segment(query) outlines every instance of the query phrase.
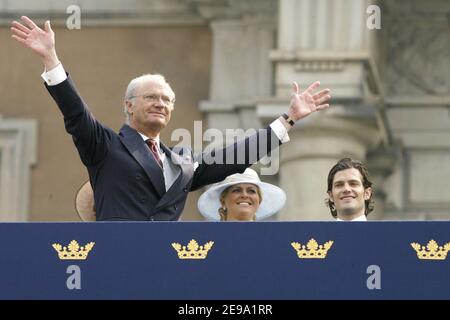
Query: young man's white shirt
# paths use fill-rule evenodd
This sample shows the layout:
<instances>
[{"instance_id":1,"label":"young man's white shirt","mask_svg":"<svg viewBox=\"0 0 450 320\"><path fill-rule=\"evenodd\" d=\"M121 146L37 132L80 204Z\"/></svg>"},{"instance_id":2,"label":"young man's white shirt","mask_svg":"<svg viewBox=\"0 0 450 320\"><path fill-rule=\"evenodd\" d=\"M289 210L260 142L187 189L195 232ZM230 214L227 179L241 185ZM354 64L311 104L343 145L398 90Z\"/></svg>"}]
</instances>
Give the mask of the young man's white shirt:
<instances>
[{"instance_id":1,"label":"young man's white shirt","mask_svg":"<svg viewBox=\"0 0 450 320\"><path fill-rule=\"evenodd\" d=\"M351 220L344 220L337 218L336 217L336 221L367 221L367 218L365 214L364 214L360 216Z\"/></svg>"}]
</instances>

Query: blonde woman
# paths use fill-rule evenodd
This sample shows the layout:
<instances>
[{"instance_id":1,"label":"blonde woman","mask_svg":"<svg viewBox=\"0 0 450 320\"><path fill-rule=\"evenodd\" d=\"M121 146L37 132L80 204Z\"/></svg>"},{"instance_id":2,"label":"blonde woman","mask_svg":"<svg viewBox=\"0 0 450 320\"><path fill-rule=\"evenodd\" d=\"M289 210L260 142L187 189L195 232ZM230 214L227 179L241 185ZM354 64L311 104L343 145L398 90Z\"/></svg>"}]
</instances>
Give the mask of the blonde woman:
<instances>
[{"instance_id":1,"label":"blonde woman","mask_svg":"<svg viewBox=\"0 0 450 320\"><path fill-rule=\"evenodd\" d=\"M261 181L258 175L254 170L248 168L241 174L234 174L229 176L221 182L214 185L200 196L198 203L198 208L201 214L209 220L218 221L254 221L264 219L274 214L284 206L286 199L286 195L284 191L278 187Z\"/></svg>"}]
</instances>

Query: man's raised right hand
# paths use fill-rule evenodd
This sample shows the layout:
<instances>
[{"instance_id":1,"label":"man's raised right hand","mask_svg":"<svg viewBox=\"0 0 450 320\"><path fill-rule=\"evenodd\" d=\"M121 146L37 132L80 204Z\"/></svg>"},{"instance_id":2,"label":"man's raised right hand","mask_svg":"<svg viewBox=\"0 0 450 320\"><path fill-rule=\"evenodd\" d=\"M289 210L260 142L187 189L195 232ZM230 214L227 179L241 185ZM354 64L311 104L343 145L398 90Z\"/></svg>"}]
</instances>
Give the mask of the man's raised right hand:
<instances>
[{"instance_id":1,"label":"man's raised right hand","mask_svg":"<svg viewBox=\"0 0 450 320\"><path fill-rule=\"evenodd\" d=\"M59 64L59 61L56 54L54 33L50 25L50 21L45 21L44 30L39 27L29 18L23 15L21 18L23 24L16 21L13 21L11 26L12 38L29 48L41 58L47 71L51 70Z\"/></svg>"}]
</instances>

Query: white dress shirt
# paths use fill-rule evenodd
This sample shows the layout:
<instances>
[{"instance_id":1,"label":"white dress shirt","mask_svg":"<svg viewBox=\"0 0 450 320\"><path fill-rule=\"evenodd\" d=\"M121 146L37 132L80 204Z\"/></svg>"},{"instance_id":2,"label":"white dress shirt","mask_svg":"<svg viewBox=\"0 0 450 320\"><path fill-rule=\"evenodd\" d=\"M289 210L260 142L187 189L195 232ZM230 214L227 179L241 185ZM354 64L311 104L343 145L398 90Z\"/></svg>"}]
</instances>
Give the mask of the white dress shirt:
<instances>
[{"instance_id":1,"label":"white dress shirt","mask_svg":"<svg viewBox=\"0 0 450 320\"><path fill-rule=\"evenodd\" d=\"M351 220L344 220L337 218L336 221L367 221L367 218L365 214L364 214L360 216Z\"/></svg>"}]
</instances>

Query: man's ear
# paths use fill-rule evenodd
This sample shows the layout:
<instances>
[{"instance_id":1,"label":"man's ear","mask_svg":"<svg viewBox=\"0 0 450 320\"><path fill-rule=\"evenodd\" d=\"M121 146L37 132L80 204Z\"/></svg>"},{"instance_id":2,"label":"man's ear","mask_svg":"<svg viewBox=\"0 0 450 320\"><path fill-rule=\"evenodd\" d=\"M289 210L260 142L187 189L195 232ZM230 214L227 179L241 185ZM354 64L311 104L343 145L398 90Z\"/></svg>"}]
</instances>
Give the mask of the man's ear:
<instances>
[{"instance_id":1,"label":"man's ear","mask_svg":"<svg viewBox=\"0 0 450 320\"><path fill-rule=\"evenodd\" d=\"M125 104L127 109L128 114L132 114L132 108L133 104L131 100L125 100Z\"/></svg>"},{"instance_id":2,"label":"man's ear","mask_svg":"<svg viewBox=\"0 0 450 320\"><path fill-rule=\"evenodd\" d=\"M328 193L329 199L333 204L334 202L334 198L333 200L332 192L330 191L326 192Z\"/></svg>"},{"instance_id":3,"label":"man's ear","mask_svg":"<svg viewBox=\"0 0 450 320\"><path fill-rule=\"evenodd\" d=\"M372 189L373 188L369 187L365 189L364 192L364 200L369 200L372 194Z\"/></svg>"}]
</instances>

